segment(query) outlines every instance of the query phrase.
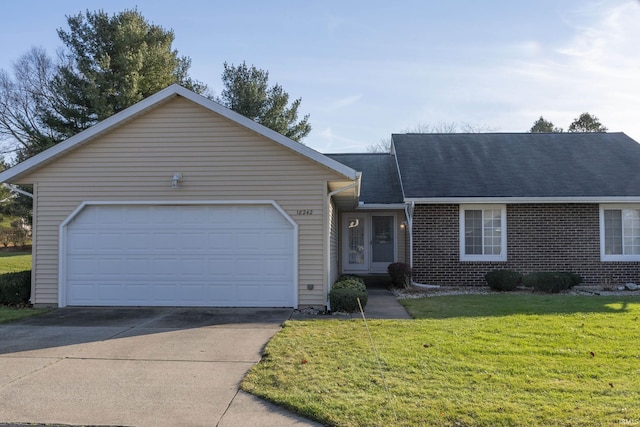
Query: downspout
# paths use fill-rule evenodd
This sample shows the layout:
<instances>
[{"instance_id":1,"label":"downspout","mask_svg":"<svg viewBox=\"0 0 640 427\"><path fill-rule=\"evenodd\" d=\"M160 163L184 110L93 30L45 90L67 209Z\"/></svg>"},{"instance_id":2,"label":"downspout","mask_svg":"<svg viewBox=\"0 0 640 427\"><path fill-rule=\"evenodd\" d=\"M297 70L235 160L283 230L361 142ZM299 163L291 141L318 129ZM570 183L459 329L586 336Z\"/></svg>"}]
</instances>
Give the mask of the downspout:
<instances>
[{"instance_id":1,"label":"downspout","mask_svg":"<svg viewBox=\"0 0 640 427\"><path fill-rule=\"evenodd\" d=\"M407 217L407 222L410 235L410 260L409 265L412 271L413 269L413 239L412 220L412 216L414 212L415 205L415 201L412 201L410 205L408 204L406 205L405 210ZM413 281L413 275L411 281L413 286L420 288L429 289L438 288L441 286L437 285L421 284Z\"/></svg>"},{"instance_id":2,"label":"downspout","mask_svg":"<svg viewBox=\"0 0 640 427\"><path fill-rule=\"evenodd\" d=\"M14 185L9 184L7 183L3 183L4 186L14 192L24 195L33 199L34 197L34 195L19 188Z\"/></svg>"},{"instance_id":3,"label":"downspout","mask_svg":"<svg viewBox=\"0 0 640 427\"><path fill-rule=\"evenodd\" d=\"M338 189L328 193L327 198L326 211L327 213L326 218L326 226L327 230L326 241L326 254L327 288L326 299L327 297L327 310L330 310L330 302L329 295L331 288L331 278L329 274L331 270L331 247L330 242L331 238L330 217L329 213L330 211L331 198L335 195L347 190L358 187L360 183L361 172L357 172L356 181L349 185Z\"/></svg>"},{"instance_id":4,"label":"downspout","mask_svg":"<svg viewBox=\"0 0 640 427\"><path fill-rule=\"evenodd\" d=\"M405 213L407 220L407 227L409 234L409 246L410 244L409 253L409 264L410 268L413 268L413 242L412 221L412 217L415 206L415 202L413 200L410 205L408 204L405 205Z\"/></svg>"}]
</instances>

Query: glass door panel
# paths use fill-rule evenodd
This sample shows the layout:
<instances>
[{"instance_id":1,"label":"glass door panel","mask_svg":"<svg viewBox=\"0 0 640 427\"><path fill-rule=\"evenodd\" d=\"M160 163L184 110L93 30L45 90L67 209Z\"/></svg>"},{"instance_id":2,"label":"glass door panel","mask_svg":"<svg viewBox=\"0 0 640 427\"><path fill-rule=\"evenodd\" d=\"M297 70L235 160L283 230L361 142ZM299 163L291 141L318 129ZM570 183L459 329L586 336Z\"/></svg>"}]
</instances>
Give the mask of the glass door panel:
<instances>
[{"instance_id":1,"label":"glass door panel","mask_svg":"<svg viewBox=\"0 0 640 427\"><path fill-rule=\"evenodd\" d=\"M368 270L368 246L364 216L349 216L345 218L345 234L346 242L345 246L346 250L345 257L345 270L354 270L363 271Z\"/></svg>"},{"instance_id":2,"label":"glass door panel","mask_svg":"<svg viewBox=\"0 0 640 427\"><path fill-rule=\"evenodd\" d=\"M389 264L394 262L395 258L395 246L394 225L395 221L393 216L372 216L371 221L372 239L371 243L372 247L371 266L372 271L386 271Z\"/></svg>"}]
</instances>

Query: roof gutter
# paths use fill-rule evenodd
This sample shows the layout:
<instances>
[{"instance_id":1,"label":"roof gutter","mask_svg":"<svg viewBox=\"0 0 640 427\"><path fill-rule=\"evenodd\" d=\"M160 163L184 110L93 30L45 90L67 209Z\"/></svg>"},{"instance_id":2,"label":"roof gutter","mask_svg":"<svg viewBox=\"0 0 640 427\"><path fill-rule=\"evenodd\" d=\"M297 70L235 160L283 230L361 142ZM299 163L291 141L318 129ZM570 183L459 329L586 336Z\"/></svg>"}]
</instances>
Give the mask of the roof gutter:
<instances>
[{"instance_id":1,"label":"roof gutter","mask_svg":"<svg viewBox=\"0 0 640 427\"><path fill-rule=\"evenodd\" d=\"M378 204L369 204L361 202L360 203L357 208L357 210L392 210L405 209L406 205L403 203Z\"/></svg>"},{"instance_id":2,"label":"roof gutter","mask_svg":"<svg viewBox=\"0 0 640 427\"><path fill-rule=\"evenodd\" d=\"M9 184L7 183L3 183L4 186L12 191L26 196L31 198L31 199L35 198L33 194L23 190L14 185Z\"/></svg>"},{"instance_id":3,"label":"roof gutter","mask_svg":"<svg viewBox=\"0 0 640 427\"><path fill-rule=\"evenodd\" d=\"M540 203L552 204L563 203L617 203L632 202L637 203L640 199L640 195L636 196L582 196L560 197L456 197L413 198L405 198L405 202L417 204L488 204L492 203L511 204Z\"/></svg>"}]
</instances>

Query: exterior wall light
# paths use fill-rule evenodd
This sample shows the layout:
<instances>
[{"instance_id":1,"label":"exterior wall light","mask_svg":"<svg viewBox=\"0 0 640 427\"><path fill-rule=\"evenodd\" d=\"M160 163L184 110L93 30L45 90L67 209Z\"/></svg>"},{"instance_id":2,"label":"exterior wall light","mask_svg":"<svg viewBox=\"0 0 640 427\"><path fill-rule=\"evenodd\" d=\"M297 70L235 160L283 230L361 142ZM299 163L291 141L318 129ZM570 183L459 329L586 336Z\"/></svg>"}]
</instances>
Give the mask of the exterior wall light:
<instances>
[{"instance_id":1,"label":"exterior wall light","mask_svg":"<svg viewBox=\"0 0 640 427\"><path fill-rule=\"evenodd\" d=\"M182 173L174 173L173 177L172 178L172 184L171 188L176 189L180 187L180 183L182 182L183 176L182 178Z\"/></svg>"},{"instance_id":2,"label":"exterior wall light","mask_svg":"<svg viewBox=\"0 0 640 427\"><path fill-rule=\"evenodd\" d=\"M402 229L405 229L406 228L408 224L407 221L402 221L400 225L401 230Z\"/></svg>"}]
</instances>

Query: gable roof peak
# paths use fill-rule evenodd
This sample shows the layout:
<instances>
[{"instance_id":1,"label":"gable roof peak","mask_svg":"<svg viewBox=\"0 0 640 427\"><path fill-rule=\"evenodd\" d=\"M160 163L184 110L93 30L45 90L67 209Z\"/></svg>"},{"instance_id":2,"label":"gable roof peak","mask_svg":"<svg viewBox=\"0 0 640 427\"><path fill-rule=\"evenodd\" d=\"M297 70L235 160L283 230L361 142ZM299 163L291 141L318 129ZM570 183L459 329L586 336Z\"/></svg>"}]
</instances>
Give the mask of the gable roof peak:
<instances>
[{"instance_id":1,"label":"gable roof peak","mask_svg":"<svg viewBox=\"0 0 640 427\"><path fill-rule=\"evenodd\" d=\"M220 115L301 155L351 180L356 180L358 175L356 171L308 147L231 110L212 100L187 89L177 84L172 84L166 88L119 112L83 131L20 163L0 174L0 182L8 182L42 166L47 163L86 143L124 123L177 96L182 97L202 107Z\"/></svg>"}]
</instances>

